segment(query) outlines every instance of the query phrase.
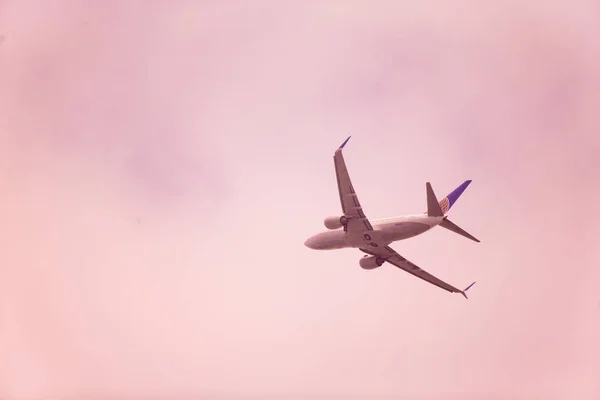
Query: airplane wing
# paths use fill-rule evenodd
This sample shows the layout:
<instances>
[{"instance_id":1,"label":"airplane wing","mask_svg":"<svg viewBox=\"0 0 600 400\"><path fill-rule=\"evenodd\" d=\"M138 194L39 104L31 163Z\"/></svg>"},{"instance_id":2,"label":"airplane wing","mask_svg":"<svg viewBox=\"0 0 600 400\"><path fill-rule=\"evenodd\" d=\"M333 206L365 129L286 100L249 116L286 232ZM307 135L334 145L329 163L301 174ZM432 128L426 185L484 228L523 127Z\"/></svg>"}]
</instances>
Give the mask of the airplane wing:
<instances>
[{"instance_id":1,"label":"airplane wing","mask_svg":"<svg viewBox=\"0 0 600 400\"><path fill-rule=\"evenodd\" d=\"M367 249L365 248L360 248L360 250L370 255L380 257L391 264L415 276L452 293L460 293L467 299L466 292L475 282L470 285L464 290L460 290L430 274L413 263L400 255L389 246L381 246Z\"/></svg>"},{"instance_id":2,"label":"airplane wing","mask_svg":"<svg viewBox=\"0 0 600 400\"><path fill-rule=\"evenodd\" d=\"M365 215L359 201L350 179L348 171L343 157L342 150L350 138L349 136L335 152L334 157L334 162L340 200L343 213L349 221L344 228L344 232L355 233L363 233L367 231L372 231L373 227Z\"/></svg>"}]
</instances>

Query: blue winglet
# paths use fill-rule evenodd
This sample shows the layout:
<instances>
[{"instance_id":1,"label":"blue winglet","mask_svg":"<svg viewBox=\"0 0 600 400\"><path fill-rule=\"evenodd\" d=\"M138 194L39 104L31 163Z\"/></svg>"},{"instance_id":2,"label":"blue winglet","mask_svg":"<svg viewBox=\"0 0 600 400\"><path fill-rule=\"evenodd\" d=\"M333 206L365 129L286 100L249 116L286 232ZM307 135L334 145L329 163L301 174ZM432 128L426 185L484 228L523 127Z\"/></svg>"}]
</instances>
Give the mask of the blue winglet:
<instances>
[{"instance_id":1,"label":"blue winglet","mask_svg":"<svg viewBox=\"0 0 600 400\"><path fill-rule=\"evenodd\" d=\"M474 283L471 283L468 287L464 289L461 293L467 300L468 298L466 294L466 291L473 286L476 282L472 282Z\"/></svg>"},{"instance_id":2,"label":"blue winglet","mask_svg":"<svg viewBox=\"0 0 600 400\"><path fill-rule=\"evenodd\" d=\"M339 149L343 149L344 147L351 137L350 135L341 145L339 148Z\"/></svg>"}]
</instances>

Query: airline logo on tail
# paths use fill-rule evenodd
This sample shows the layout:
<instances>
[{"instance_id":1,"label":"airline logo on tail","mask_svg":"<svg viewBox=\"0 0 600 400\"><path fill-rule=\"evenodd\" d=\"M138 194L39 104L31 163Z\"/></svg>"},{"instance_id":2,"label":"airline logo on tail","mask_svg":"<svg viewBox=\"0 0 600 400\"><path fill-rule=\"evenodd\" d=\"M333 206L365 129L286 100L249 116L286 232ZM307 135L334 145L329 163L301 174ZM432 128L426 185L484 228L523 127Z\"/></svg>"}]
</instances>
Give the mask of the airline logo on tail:
<instances>
[{"instance_id":1,"label":"airline logo on tail","mask_svg":"<svg viewBox=\"0 0 600 400\"><path fill-rule=\"evenodd\" d=\"M450 203L447 197L446 197L439 202L440 208L441 208L443 213L445 214L449 211L450 207Z\"/></svg>"},{"instance_id":2,"label":"airline logo on tail","mask_svg":"<svg viewBox=\"0 0 600 400\"><path fill-rule=\"evenodd\" d=\"M467 180L444 198L440 202L439 200L439 205L443 213L443 214L447 214L450 209L456 201L462 194L467 187L468 187L472 180Z\"/></svg>"}]
</instances>

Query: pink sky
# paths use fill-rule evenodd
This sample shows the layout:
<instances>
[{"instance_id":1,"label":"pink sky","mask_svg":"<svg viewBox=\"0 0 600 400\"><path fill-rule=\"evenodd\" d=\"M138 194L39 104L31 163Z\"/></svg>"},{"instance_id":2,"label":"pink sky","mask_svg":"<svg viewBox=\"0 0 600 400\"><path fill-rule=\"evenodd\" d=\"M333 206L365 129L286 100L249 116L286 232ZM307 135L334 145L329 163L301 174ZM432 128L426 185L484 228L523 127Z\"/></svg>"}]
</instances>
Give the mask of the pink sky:
<instances>
[{"instance_id":1,"label":"pink sky","mask_svg":"<svg viewBox=\"0 0 600 400\"><path fill-rule=\"evenodd\" d=\"M331 399L335 395L455 398L598 399L600 395L600 261L594 205L600 194L600 7L597 1L413 2L303 1L127 1L13 1L0 1L0 184L2 188L0 288L0 397L11 399L141 395L212 395L236 393L242 398L273 393L307 399ZM467 178L474 181L451 211L453 220L483 241L478 245L441 228L392 247L436 276L460 287L477 280L468 302L391 267L363 272L358 251L316 252L302 246L307 237L323 229L322 218L340 213L332 160L333 150L350 134L354 135L345 150L347 165L368 217L378 217L424 211L426 180L443 196Z\"/></svg>"}]
</instances>

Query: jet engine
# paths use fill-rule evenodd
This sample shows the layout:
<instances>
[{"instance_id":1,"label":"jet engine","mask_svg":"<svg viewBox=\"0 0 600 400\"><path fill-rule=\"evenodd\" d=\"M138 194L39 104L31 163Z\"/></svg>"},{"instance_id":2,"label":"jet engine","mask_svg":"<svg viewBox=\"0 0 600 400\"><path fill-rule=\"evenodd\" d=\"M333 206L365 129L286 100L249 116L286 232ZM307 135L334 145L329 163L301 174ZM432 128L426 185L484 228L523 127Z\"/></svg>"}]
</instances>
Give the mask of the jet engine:
<instances>
[{"instance_id":1,"label":"jet engine","mask_svg":"<svg viewBox=\"0 0 600 400\"><path fill-rule=\"evenodd\" d=\"M329 217L325 218L324 223L324 224L328 229L333 230L338 229L346 225L348 221L346 217L344 216L340 216L342 217Z\"/></svg>"},{"instance_id":2,"label":"jet engine","mask_svg":"<svg viewBox=\"0 0 600 400\"><path fill-rule=\"evenodd\" d=\"M379 267L383 264L385 260L384 260L380 257L373 256L369 256L365 255L359 262L359 263L362 269L369 270L374 269Z\"/></svg>"}]
</instances>

